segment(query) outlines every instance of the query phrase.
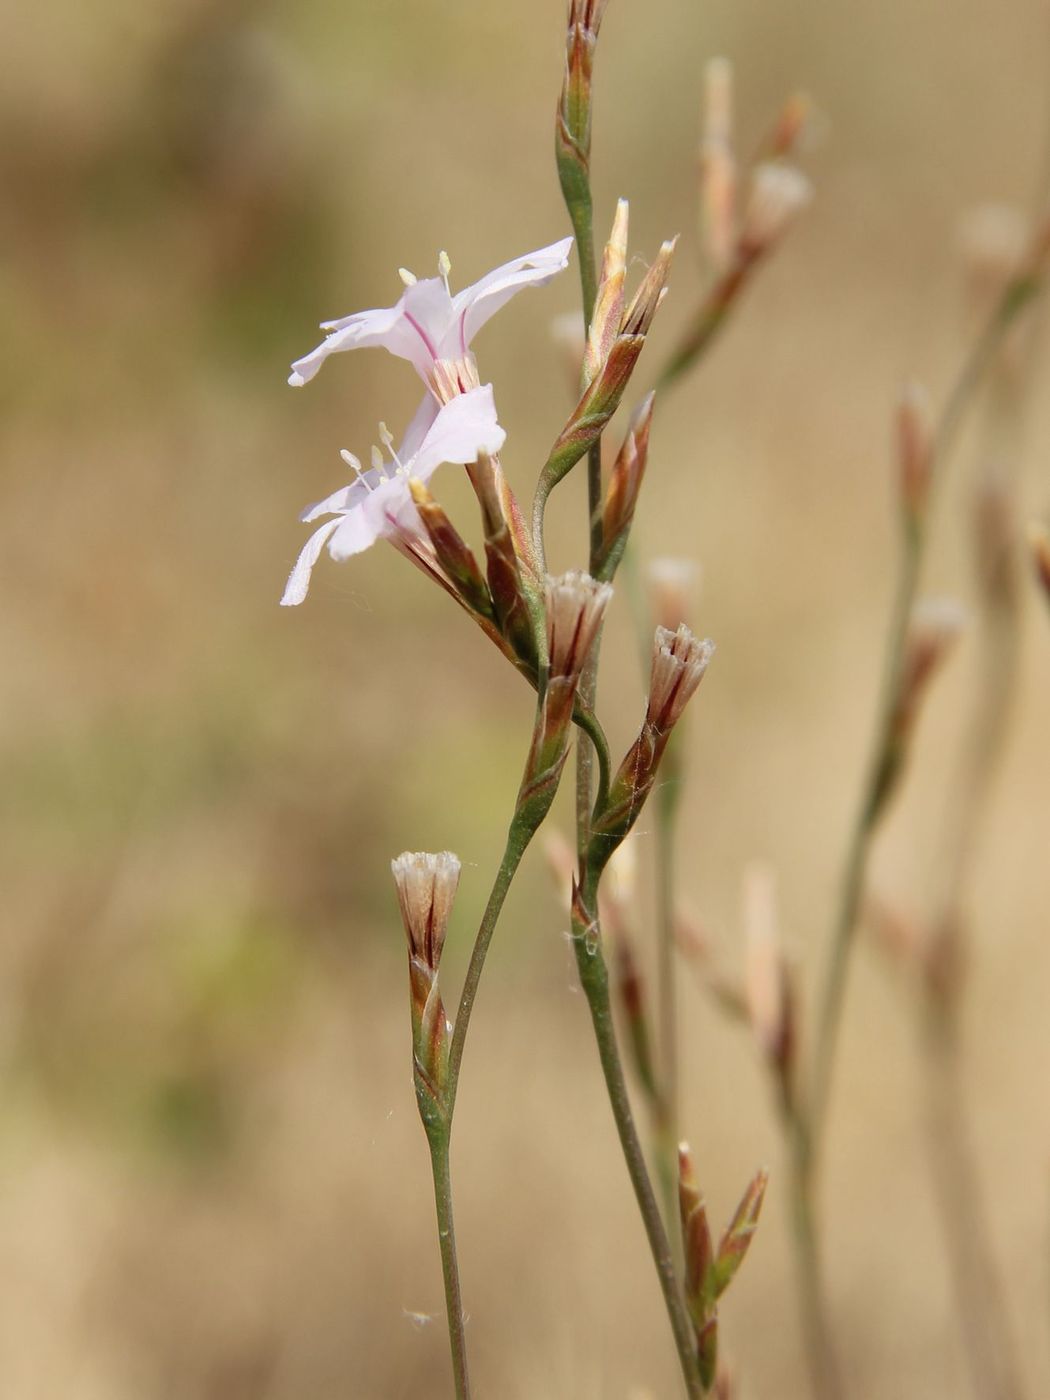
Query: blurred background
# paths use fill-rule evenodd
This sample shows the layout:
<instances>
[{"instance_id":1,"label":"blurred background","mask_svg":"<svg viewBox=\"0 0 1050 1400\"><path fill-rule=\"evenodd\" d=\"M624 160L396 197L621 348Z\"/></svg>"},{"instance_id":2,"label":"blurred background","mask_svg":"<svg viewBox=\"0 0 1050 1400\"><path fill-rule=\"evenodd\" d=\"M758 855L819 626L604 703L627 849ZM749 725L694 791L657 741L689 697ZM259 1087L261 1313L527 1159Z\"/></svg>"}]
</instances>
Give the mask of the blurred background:
<instances>
[{"instance_id":1,"label":"blurred background","mask_svg":"<svg viewBox=\"0 0 1050 1400\"><path fill-rule=\"evenodd\" d=\"M345 480L339 447L366 454L380 418L403 424L419 390L407 368L378 353L338 358L302 393L286 388L287 363L317 343L316 322L397 299L399 264L427 276L446 247L455 287L568 231L551 153L564 38L564 3L278 0L61 1L7 17L0 92L3 557L0 1016L0 1389L7 1400L434 1400L451 1392L428 1163L412 1095L405 954L387 862L401 849L455 849L465 867L441 980L452 995L499 856L528 741L530 694L465 617L385 545L343 566L322 559L305 606L282 611L276 601L305 534L296 514ZM740 875L755 856L776 866L789 945L807 991L819 975L873 715L897 549L890 422L899 382L915 373L940 401L977 325L957 232L965 211L988 200L1030 207L1048 156L1050 16L1043 0L746 3L612 0L599 49L593 167L599 226L627 195L639 260L682 231L671 295L633 387L640 394L701 292L695 165L702 66L715 53L735 60L741 154L754 150L790 91L810 92L817 112L804 160L818 193L700 371L659 405L637 534L644 555L687 555L703 567L694 623L720 650L688 721L681 891L731 975L740 971ZM454 1158L461 1257L478 1394L509 1400L677 1395L674 1355L615 1137L555 892L538 849L528 857L490 960L465 1061ZM966 1098L1018 1355L1033 1397L1050 1387L1047 1044L1050 618L1024 575L1020 686L972 886L973 951L963 1041ZM927 1160L913 987L866 944L857 957L832 1108L823 1196L832 1316L857 1395L960 1396L968 1381ZM728 1022L683 966L684 1117L714 1222L725 1220L757 1165L773 1170L763 1227L723 1311L724 1342L747 1398L806 1396L785 1211L781 1147L767 1080L748 1035ZM930 901L969 697L988 657L964 642L923 714L914 769L877 848L873 882L908 910ZM550 320L578 305L575 270L503 311L474 347L498 393L510 480L525 496L570 403ZM932 590L973 597L968 504L982 443L968 436L944 497L928 575ZM620 597L607 633L600 710L617 751L631 739L643 703L630 618ZM1010 437L1024 520L1050 507L1048 406L1037 363L1023 432ZM583 559L583 483L570 481L551 504L552 558L564 568ZM435 488L474 538L470 496L447 467Z\"/></svg>"}]
</instances>

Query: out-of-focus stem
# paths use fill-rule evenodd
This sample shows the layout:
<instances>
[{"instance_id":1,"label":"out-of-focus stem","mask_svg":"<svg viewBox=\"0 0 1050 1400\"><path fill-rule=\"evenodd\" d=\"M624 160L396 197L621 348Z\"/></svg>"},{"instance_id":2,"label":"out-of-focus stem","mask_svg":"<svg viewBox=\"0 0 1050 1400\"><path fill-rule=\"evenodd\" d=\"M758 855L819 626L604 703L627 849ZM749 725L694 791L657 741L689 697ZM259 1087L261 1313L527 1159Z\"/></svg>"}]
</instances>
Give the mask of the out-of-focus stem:
<instances>
[{"instance_id":1,"label":"out-of-focus stem","mask_svg":"<svg viewBox=\"0 0 1050 1400\"><path fill-rule=\"evenodd\" d=\"M449 1138L447 1130L443 1135L435 1134L430 1139L431 1155L440 1248L456 1400L469 1400L470 1394L463 1310L454 1229L449 1156Z\"/></svg>"},{"instance_id":2,"label":"out-of-focus stem","mask_svg":"<svg viewBox=\"0 0 1050 1400\"><path fill-rule=\"evenodd\" d=\"M757 260L752 256L738 255L727 270L713 285L698 309L685 336L661 370L655 382L657 391L667 389L702 358L724 325L738 296L747 282Z\"/></svg>"},{"instance_id":3,"label":"out-of-focus stem","mask_svg":"<svg viewBox=\"0 0 1050 1400\"><path fill-rule=\"evenodd\" d=\"M693 1400L701 1400L704 1393L699 1376L695 1338L680 1290L668 1237L648 1173L630 1103L614 1027L607 968L601 943L596 897L597 878L588 876L574 908L573 945L583 989L587 998L605 1082L623 1153L652 1253L678 1353L687 1395Z\"/></svg>"},{"instance_id":4,"label":"out-of-focus stem","mask_svg":"<svg viewBox=\"0 0 1050 1400\"><path fill-rule=\"evenodd\" d=\"M819 1010L811 1073L808 1123L810 1168L819 1153L851 956L872 838L881 810L881 779L892 738L893 713L904 661L910 617L920 577L927 531L917 529L906 534L892 623L886 645L884 675L870 762L847 849L841 895L833 927L829 967ZM936 489L956 443L958 433L975 391L1013 323L1038 289L1034 273L1029 272L1010 282L960 371L942 413L934 439L931 482Z\"/></svg>"}]
</instances>

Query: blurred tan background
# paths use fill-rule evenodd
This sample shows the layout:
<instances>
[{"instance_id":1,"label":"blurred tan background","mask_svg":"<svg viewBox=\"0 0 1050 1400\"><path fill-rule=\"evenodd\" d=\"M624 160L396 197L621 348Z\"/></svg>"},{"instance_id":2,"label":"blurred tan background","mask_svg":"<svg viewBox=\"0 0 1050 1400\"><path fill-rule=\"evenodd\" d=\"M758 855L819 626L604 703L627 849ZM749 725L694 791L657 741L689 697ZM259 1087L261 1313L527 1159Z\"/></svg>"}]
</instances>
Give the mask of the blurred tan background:
<instances>
[{"instance_id":1,"label":"blurred tan background","mask_svg":"<svg viewBox=\"0 0 1050 1400\"><path fill-rule=\"evenodd\" d=\"M366 452L379 418L402 423L418 391L407 368L378 353L339 357L302 393L284 387L287 363L317 342L316 322L397 298L399 263L427 276L447 247L456 286L567 231L550 149L563 43L563 0L95 2L21 7L6 18L0 93L2 355L2 941L0 945L0 1393L8 1400L421 1400L450 1393L427 1159L411 1090L404 949L386 862L402 848L456 849L465 869L442 981L456 989L520 777L532 704L518 679L449 602L384 546L341 567L322 560L305 607L281 611L276 599L305 534L296 513L343 481L337 448ZM940 398L974 328L956 248L959 216L986 199L1030 203L1049 140L1050 13L1038 0L753 3L611 0L599 54L594 170L601 222L618 194L632 199L632 248L647 258L670 232L685 234L666 312L638 373L652 374L703 283L696 262L695 155L701 64L717 52L736 61L742 151L753 149L788 91L805 88L821 113L807 162L818 196L700 373L659 408L638 534L645 553L688 554L704 567L696 624L720 649L689 720L682 891L738 967L740 872L756 854L777 865L785 923L807 984L819 969L872 716L895 550L888 422L899 382L913 372ZM677 1395L671 1344L614 1135L557 905L538 851L528 858L490 962L465 1063L454 1163L462 1262L478 1396L588 1400ZM965 1024L966 1090L1029 1394L1048 1394L1048 838L1050 625L1027 588L1021 689L975 885L973 978ZM857 1396L957 1397L967 1385L923 1144L913 1007L906 985L861 948L836 1086L824 1193L833 1317ZM748 1038L722 1018L685 971L687 1129L716 1221L762 1162L774 1178L758 1241L722 1313L745 1397L805 1396L783 1205L781 1154L766 1083ZM505 465L524 495L568 404L548 321L576 304L575 270L503 311L475 346L509 433ZM957 740L982 657L964 645L939 684L921 730L919 760L877 852L875 881L914 908L928 899ZM616 748L629 740L642 700L623 599L608 632L601 709ZM930 565L932 588L972 595L964 505L974 442L961 452ZM1024 514L1050 506L1050 425L1039 367L1021 464ZM582 559L582 492L573 481L551 506L555 562ZM448 468L436 485L466 523L471 505Z\"/></svg>"}]
</instances>

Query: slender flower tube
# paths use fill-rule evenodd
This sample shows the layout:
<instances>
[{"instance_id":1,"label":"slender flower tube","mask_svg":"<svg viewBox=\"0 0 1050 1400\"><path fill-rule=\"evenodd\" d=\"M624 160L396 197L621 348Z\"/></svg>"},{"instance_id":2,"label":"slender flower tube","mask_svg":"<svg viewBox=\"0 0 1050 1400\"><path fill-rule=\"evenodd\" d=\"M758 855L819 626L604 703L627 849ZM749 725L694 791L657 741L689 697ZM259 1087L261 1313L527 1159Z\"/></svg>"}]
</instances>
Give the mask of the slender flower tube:
<instances>
[{"instance_id":1,"label":"slender flower tube","mask_svg":"<svg viewBox=\"0 0 1050 1400\"><path fill-rule=\"evenodd\" d=\"M393 463L388 466L379 450L374 448L372 469L362 472L357 459L347 452L344 458L356 473L355 481L307 509L301 517L306 524L326 515L332 516L307 541L290 575L281 601L284 606L299 605L306 597L313 567L326 543L332 559L343 560L370 547L378 539L420 534L420 521L409 484L414 479L425 483L442 463L472 464L481 453L497 453L506 437L497 420L491 384L470 390L431 412L431 400L425 400L396 452L390 447ZM384 428L380 430L385 443L392 443Z\"/></svg>"}]
</instances>

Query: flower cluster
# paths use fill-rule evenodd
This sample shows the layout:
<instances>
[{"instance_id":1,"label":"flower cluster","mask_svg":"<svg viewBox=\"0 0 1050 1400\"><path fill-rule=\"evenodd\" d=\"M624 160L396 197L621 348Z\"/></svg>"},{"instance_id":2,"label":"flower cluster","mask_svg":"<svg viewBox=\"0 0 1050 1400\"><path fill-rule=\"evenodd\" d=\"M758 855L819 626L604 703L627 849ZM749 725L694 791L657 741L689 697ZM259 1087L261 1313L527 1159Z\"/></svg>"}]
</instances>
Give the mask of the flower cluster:
<instances>
[{"instance_id":1,"label":"flower cluster","mask_svg":"<svg viewBox=\"0 0 1050 1400\"><path fill-rule=\"evenodd\" d=\"M303 512L304 524L331 515L308 540L288 579L281 604L298 605L306 597L313 567L326 544L333 559L343 560L368 548L379 538L419 538L421 531L410 483L425 482L442 463L473 464L481 454L495 455L506 437L499 423L491 384L482 386L470 345L478 332L520 289L542 286L566 267L573 239L568 238L499 266L476 283L453 296L448 285L449 259L441 253L438 278L420 279L401 268L404 291L394 307L366 311L322 324L327 338L311 352L293 363L289 383L300 387L313 378L329 355L356 348L381 347L413 364L427 391L397 450L385 425L380 424L380 439L389 458L373 447L371 468L364 472L353 453L341 454L355 474L353 481Z\"/></svg>"}]
</instances>

